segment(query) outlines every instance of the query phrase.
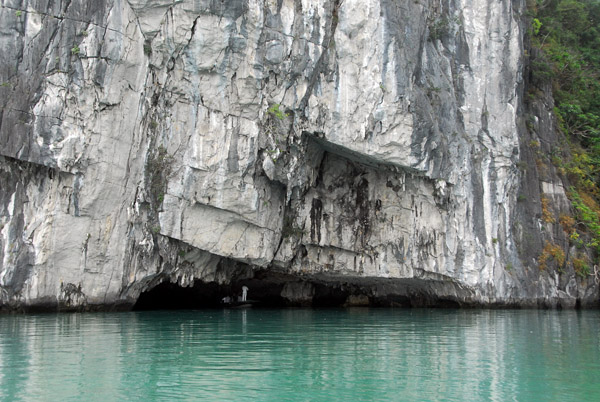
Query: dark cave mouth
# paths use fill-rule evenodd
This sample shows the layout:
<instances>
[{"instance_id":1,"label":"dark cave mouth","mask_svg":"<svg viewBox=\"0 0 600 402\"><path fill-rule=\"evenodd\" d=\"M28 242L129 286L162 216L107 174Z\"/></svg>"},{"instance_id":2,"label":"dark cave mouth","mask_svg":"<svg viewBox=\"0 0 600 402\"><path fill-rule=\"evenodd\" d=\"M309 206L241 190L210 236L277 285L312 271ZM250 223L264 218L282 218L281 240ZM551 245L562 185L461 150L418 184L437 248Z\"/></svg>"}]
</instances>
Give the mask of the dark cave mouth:
<instances>
[{"instance_id":1,"label":"dark cave mouth","mask_svg":"<svg viewBox=\"0 0 600 402\"><path fill-rule=\"evenodd\" d=\"M324 308L341 307L433 307L456 308L466 304L454 298L441 297L431 292L421 283L410 280L398 281L362 278L306 278L263 271L259 271L250 279L235 280L228 284L221 284L196 280L192 286L185 287L166 281L142 293L133 307L133 311L162 310L191 310L211 308L233 308L250 305L255 308L275 308L298 307ZM242 286L248 287L247 304L237 300L242 294ZM225 297L231 298L232 303L223 303Z\"/></svg>"},{"instance_id":2,"label":"dark cave mouth","mask_svg":"<svg viewBox=\"0 0 600 402\"><path fill-rule=\"evenodd\" d=\"M250 279L223 285L212 282L207 283L197 280L191 287L182 287L174 283L164 282L141 294L132 310L161 310L219 308L234 307L249 304L256 308L314 307L340 307L346 305L351 292L341 286L300 281L284 282L265 280ZM291 289L312 289L312 295L295 297ZM247 304L240 301L243 286L248 287ZM223 299L229 297L232 303L224 303ZM355 299L369 300L364 296Z\"/></svg>"}]
</instances>

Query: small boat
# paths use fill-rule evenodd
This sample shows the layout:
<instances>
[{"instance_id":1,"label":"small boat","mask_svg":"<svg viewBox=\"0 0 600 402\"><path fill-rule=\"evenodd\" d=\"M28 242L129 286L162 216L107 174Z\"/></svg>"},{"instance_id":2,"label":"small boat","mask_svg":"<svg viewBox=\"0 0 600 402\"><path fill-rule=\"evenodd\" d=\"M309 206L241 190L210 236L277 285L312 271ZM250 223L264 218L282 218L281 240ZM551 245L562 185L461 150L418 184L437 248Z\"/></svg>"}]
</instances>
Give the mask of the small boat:
<instances>
[{"instance_id":1,"label":"small boat","mask_svg":"<svg viewBox=\"0 0 600 402\"><path fill-rule=\"evenodd\" d=\"M242 301L240 296L237 301L235 301L229 297L225 297L221 300L221 304L223 307L230 308L234 308L238 309L245 308L249 308L259 303L258 301L254 300L248 300Z\"/></svg>"}]
</instances>

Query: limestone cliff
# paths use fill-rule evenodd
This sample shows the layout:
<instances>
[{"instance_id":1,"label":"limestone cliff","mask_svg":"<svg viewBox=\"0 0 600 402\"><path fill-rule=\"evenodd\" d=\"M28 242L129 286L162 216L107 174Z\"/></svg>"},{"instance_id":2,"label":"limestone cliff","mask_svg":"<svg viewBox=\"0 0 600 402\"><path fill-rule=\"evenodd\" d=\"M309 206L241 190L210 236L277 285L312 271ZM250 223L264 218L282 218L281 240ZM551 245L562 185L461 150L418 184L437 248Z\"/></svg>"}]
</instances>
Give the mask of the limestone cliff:
<instances>
[{"instance_id":1,"label":"limestone cliff","mask_svg":"<svg viewBox=\"0 0 600 402\"><path fill-rule=\"evenodd\" d=\"M279 296L291 303L310 303L318 286L347 288L348 302L403 297L413 304L457 303L491 305L591 305L598 302L597 277L578 278L568 260L569 244L557 223L559 214L571 207L555 171L535 161L557 142L552 116L552 100L525 103L524 4L517 0L98 0L2 0L0 11L0 239L0 307L103 308L133 305L142 292L168 281L185 287L201 283L231 284L263 278L279 283ZM552 254L539 269L545 244L559 244L567 258Z\"/></svg>"}]
</instances>

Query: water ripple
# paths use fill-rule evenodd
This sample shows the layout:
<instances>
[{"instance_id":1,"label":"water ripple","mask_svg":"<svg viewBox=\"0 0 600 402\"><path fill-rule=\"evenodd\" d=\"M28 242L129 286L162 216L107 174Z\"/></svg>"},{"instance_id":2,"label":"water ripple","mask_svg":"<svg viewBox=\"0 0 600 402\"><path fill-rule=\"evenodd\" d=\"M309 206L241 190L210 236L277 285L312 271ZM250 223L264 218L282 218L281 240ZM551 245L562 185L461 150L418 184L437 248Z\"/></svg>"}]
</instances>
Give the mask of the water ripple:
<instances>
[{"instance_id":1,"label":"water ripple","mask_svg":"<svg viewBox=\"0 0 600 402\"><path fill-rule=\"evenodd\" d=\"M369 400L446 400L450 401L477 400L600 400L600 312L591 312L420 310L363 309L317 310L287 310L227 310L123 313L119 314L67 314L0 317L0 400L187 400Z\"/></svg>"}]
</instances>

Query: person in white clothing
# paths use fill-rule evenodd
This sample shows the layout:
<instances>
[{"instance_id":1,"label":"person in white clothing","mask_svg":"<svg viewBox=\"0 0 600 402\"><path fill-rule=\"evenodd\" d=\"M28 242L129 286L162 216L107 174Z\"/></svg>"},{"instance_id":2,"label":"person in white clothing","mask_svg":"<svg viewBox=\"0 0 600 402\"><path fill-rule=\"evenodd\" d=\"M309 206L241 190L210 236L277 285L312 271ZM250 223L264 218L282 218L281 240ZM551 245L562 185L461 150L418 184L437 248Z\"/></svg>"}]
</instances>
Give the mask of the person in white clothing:
<instances>
[{"instance_id":1,"label":"person in white clothing","mask_svg":"<svg viewBox=\"0 0 600 402\"><path fill-rule=\"evenodd\" d=\"M244 303L247 299L247 294L249 289L246 285L242 286L242 300Z\"/></svg>"}]
</instances>

